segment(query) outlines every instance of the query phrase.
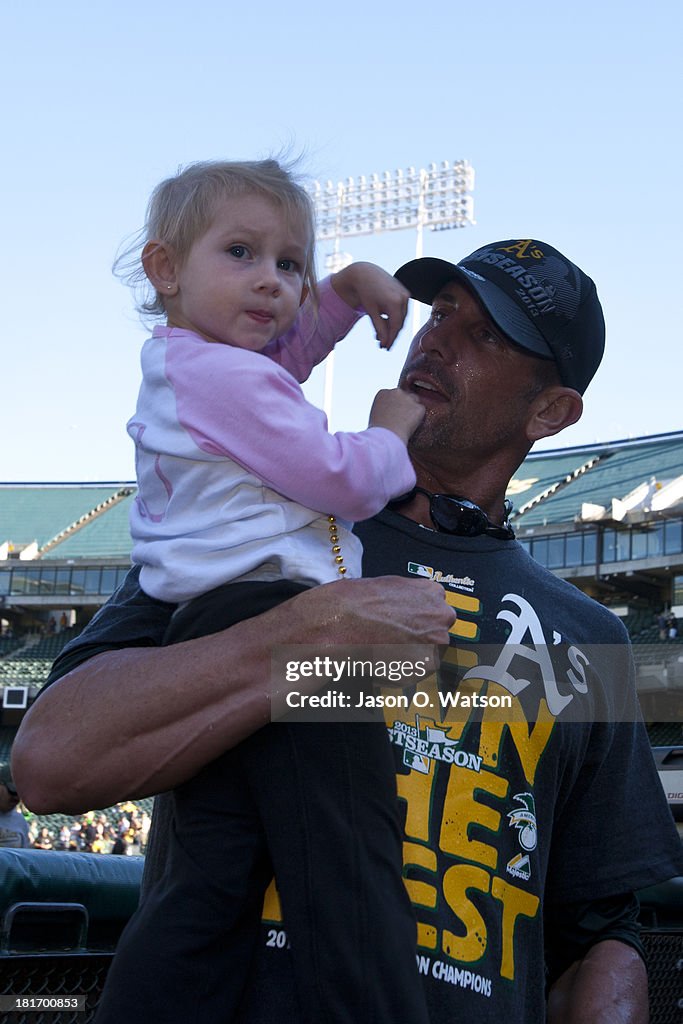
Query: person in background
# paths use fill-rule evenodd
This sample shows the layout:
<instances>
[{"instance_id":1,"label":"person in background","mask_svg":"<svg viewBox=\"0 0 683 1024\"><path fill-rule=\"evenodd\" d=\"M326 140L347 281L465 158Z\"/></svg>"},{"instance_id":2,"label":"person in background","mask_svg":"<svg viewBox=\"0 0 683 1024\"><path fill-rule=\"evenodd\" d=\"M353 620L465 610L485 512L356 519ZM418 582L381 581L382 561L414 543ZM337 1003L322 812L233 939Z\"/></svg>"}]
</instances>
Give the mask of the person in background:
<instances>
[{"instance_id":1,"label":"person in background","mask_svg":"<svg viewBox=\"0 0 683 1024\"><path fill-rule=\"evenodd\" d=\"M47 826L42 826L32 844L33 849L42 850L50 850L54 849L53 837L52 834Z\"/></svg>"},{"instance_id":2,"label":"person in background","mask_svg":"<svg viewBox=\"0 0 683 1024\"><path fill-rule=\"evenodd\" d=\"M657 625L659 632L659 640L666 640L668 635L667 618L666 611L664 609L657 617Z\"/></svg>"},{"instance_id":3,"label":"person in background","mask_svg":"<svg viewBox=\"0 0 683 1024\"><path fill-rule=\"evenodd\" d=\"M20 798L12 776L10 764L3 764L0 768L0 847L25 848L29 846L29 825L26 819L19 809Z\"/></svg>"}]
</instances>

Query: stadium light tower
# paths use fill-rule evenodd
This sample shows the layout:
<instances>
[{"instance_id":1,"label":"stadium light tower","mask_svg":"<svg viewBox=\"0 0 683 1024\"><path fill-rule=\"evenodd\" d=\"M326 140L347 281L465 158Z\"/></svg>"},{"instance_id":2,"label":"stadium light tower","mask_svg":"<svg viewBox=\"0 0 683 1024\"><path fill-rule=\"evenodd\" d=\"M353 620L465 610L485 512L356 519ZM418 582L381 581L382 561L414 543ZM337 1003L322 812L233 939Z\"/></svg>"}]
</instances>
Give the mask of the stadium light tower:
<instances>
[{"instance_id":1,"label":"stadium light tower","mask_svg":"<svg viewBox=\"0 0 683 1024\"><path fill-rule=\"evenodd\" d=\"M316 211L318 241L333 241L333 250L326 255L325 267L328 272L334 272L351 262L351 256L340 251L341 239L411 229L416 231L415 258L423 256L423 235L425 227L432 231L450 230L474 223L474 169L465 159L452 162L431 163L428 168L417 170L413 167L352 178L339 182L313 183L310 190ZM333 353L326 362L324 398L324 408L327 415L331 415L332 395ZM419 310L415 307L413 314L413 334L418 329Z\"/></svg>"}]
</instances>

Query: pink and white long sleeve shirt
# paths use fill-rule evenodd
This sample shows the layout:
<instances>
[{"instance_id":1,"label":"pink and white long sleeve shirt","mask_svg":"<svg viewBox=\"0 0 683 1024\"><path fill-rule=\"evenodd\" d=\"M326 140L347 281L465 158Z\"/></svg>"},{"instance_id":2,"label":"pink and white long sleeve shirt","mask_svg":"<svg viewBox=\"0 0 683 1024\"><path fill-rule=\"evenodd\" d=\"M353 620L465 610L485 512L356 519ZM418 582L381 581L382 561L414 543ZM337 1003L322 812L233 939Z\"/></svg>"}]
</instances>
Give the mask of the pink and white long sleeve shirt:
<instances>
[{"instance_id":1,"label":"pink and white long sleeve shirt","mask_svg":"<svg viewBox=\"0 0 683 1024\"><path fill-rule=\"evenodd\" d=\"M392 498L414 487L415 475L404 445L392 431L374 427L358 433L328 433L326 415L307 402L299 385L362 315L345 305L327 280L321 283L318 315L305 303L290 332L259 353L209 341L179 328L156 327L141 354L143 379L135 414L126 427L136 446L138 493L131 512L132 562L141 565L141 585L151 597L181 603L228 581L289 579L313 585L338 579L326 516L334 513L339 524L339 542L348 576L360 576L361 544L350 531L351 522L373 516Z\"/></svg>"}]
</instances>

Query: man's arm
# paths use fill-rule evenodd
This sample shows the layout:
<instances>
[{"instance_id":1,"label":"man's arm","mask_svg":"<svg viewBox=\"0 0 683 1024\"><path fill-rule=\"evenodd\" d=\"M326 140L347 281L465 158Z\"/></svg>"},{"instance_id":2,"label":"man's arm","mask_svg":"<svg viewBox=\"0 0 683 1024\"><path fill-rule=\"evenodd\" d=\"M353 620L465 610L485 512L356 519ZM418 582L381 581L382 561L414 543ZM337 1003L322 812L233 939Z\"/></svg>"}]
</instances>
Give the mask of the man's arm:
<instances>
[{"instance_id":1,"label":"man's arm","mask_svg":"<svg viewBox=\"0 0 683 1024\"><path fill-rule=\"evenodd\" d=\"M12 748L13 775L25 802L35 813L76 812L168 790L189 778L210 761L270 721L270 647L304 642L323 648L333 643L376 644L445 644L455 615L445 602L443 589L427 581L387 577L330 583L312 589L270 611L217 634L163 648L137 647L100 653L51 685L25 716ZM311 680L311 691L320 685Z\"/></svg>"},{"instance_id":2,"label":"man's arm","mask_svg":"<svg viewBox=\"0 0 683 1024\"><path fill-rule=\"evenodd\" d=\"M649 1018L646 968L638 952L630 946L615 940L605 940L591 947L582 959L572 964L558 979L551 988L548 1000L548 1024L647 1024Z\"/></svg>"}]
</instances>

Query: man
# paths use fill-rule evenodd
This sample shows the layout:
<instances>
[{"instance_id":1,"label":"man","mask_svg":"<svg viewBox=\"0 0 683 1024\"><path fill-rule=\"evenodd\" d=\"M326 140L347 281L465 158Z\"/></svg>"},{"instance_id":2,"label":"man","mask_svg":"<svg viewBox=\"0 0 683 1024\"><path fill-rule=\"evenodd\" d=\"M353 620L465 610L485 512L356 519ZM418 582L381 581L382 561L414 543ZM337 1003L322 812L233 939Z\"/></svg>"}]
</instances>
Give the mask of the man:
<instances>
[{"instance_id":1,"label":"man","mask_svg":"<svg viewBox=\"0 0 683 1024\"><path fill-rule=\"evenodd\" d=\"M18 809L19 796L8 764L3 764L0 768L0 847L24 848L29 846L28 830L28 822Z\"/></svg>"},{"instance_id":2,"label":"man","mask_svg":"<svg viewBox=\"0 0 683 1024\"><path fill-rule=\"evenodd\" d=\"M415 297L432 305L432 315L411 346L399 385L418 396L427 413L410 446L419 485L390 509L356 527L364 546L366 576L396 575L318 587L270 613L213 636L156 651L173 608L144 598L132 576L124 589L56 663L51 685L25 719L15 744L14 763L30 807L43 811L109 802L173 787L267 719L267 643L440 641L444 627L441 594L458 613L446 658L457 677L424 682L431 708L391 712L386 721L396 754L398 794L405 817L405 875L418 920L418 960L433 1020L532 1023L544 1018L547 972L549 1021L643 1022L648 1018L645 971L640 954L633 890L683 871L679 842L657 779L644 730L632 720L633 683L627 638L616 617L534 563L514 540L505 503L506 485L534 441L557 433L581 415L582 395L603 356L604 324L593 282L551 246L535 240L509 240L484 247L457 265L430 258L411 262L396 274ZM263 948L250 980L241 1021L297 1021L284 932L272 894L266 902ZM441 704L440 693L470 698L506 695L514 702L507 718ZM103 734L124 735L123 723L135 723L135 733L116 750L106 751ZM85 776L97 750L97 777Z\"/></svg>"}]
</instances>

